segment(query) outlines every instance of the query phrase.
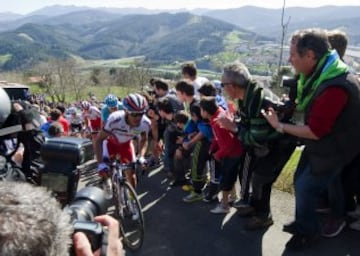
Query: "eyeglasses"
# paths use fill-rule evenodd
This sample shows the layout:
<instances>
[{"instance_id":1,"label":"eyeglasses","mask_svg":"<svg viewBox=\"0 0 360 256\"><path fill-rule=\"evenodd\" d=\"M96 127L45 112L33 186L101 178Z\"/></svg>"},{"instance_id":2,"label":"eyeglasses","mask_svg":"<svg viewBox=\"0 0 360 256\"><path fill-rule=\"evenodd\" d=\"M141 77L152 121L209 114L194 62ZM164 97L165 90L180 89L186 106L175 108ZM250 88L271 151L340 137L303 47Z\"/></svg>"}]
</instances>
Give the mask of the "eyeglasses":
<instances>
[{"instance_id":1,"label":"eyeglasses","mask_svg":"<svg viewBox=\"0 0 360 256\"><path fill-rule=\"evenodd\" d=\"M233 84L231 83L221 83L221 87L223 88L227 85Z\"/></svg>"},{"instance_id":2,"label":"eyeglasses","mask_svg":"<svg viewBox=\"0 0 360 256\"><path fill-rule=\"evenodd\" d=\"M130 112L129 115L133 117L142 117L144 114L145 113L139 112L140 113L134 112Z\"/></svg>"}]
</instances>

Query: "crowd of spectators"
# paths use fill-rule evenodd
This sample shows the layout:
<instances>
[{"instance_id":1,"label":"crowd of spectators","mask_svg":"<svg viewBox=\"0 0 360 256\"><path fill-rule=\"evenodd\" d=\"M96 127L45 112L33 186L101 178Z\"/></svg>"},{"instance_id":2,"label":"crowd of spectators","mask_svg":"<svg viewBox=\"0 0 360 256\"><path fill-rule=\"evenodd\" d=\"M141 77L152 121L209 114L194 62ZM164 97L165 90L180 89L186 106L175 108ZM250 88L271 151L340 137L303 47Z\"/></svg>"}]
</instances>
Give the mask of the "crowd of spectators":
<instances>
[{"instance_id":1,"label":"crowd of spectators","mask_svg":"<svg viewBox=\"0 0 360 256\"><path fill-rule=\"evenodd\" d=\"M151 122L149 134L149 151L152 155L147 164L154 165L163 162L163 171L172 187L181 189L189 193L182 199L185 204L216 203L210 213L215 214L228 214L231 207L235 207L240 217L249 217L244 228L248 230L263 230L274 224L270 203L272 187L297 146L301 146L302 154L294 175L295 198L295 217L293 222L284 225L283 231L293 234L285 246L289 250L298 250L312 246L320 235L327 237L337 236L348 223L351 229L360 230L360 167L359 163L360 149L360 87L359 78L349 68L343 60L346 47L346 36L336 31L329 32L318 29L306 29L294 33L291 38L289 61L295 70L297 82L296 97L278 97L270 88L266 88L254 79L246 66L238 62L225 64L220 81L211 81L198 75L196 65L192 63L185 63L182 68L182 80L176 82L174 88L164 79L154 78L150 81L151 93L141 91L149 106L145 115ZM46 137L73 136L77 127L80 135L95 139L98 133L107 123L108 116L112 121L117 111L123 108L120 100L111 94L99 105L88 100L73 104L67 108L60 104L49 108L44 101L33 102L42 117L40 126ZM302 113L302 120L294 120L294 112ZM319 211L326 212L327 218L319 218ZM240 191L236 184L240 182Z\"/></svg>"}]
</instances>

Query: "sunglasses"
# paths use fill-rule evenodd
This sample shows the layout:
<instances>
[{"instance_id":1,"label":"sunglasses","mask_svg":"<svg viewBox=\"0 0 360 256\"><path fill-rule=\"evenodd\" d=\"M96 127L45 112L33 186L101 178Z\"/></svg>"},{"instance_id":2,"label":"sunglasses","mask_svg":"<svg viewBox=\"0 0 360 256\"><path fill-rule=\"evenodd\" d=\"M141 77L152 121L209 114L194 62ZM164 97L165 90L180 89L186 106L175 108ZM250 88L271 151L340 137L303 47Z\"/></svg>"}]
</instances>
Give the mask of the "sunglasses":
<instances>
[{"instance_id":1,"label":"sunglasses","mask_svg":"<svg viewBox=\"0 0 360 256\"><path fill-rule=\"evenodd\" d=\"M138 113L134 112L133 113L129 113L130 116L135 117L141 117L145 114L141 112L142 113Z\"/></svg>"},{"instance_id":2,"label":"sunglasses","mask_svg":"<svg viewBox=\"0 0 360 256\"><path fill-rule=\"evenodd\" d=\"M223 88L227 85L233 84L231 83L221 83L221 87Z\"/></svg>"}]
</instances>

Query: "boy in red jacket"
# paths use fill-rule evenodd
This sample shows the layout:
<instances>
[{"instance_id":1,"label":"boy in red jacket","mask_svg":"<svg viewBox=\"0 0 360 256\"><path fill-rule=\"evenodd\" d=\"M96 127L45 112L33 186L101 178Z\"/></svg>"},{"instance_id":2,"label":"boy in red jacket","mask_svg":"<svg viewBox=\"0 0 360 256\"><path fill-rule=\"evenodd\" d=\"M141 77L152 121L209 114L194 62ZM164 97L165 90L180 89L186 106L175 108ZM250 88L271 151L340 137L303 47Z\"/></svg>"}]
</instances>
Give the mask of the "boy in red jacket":
<instances>
[{"instance_id":1,"label":"boy in red jacket","mask_svg":"<svg viewBox=\"0 0 360 256\"><path fill-rule=\"evenodd\" d=\"M203 97L200 102L201 115L204 119L208 119L212 128L214 136L210 149L211 155L212 153L215 159L221 162L220 189L222 192L222 198L220 204L215 208L211 210L212 213L219 214L227 213L230 211L229 200L229 195L236 181L238 173L239 166L241 162L241 157L244 152L242 144L235 134L219 125L216 121L217 118L226 114L225 110L217 106L215 97Z\"/></svg>"}]
</instances>

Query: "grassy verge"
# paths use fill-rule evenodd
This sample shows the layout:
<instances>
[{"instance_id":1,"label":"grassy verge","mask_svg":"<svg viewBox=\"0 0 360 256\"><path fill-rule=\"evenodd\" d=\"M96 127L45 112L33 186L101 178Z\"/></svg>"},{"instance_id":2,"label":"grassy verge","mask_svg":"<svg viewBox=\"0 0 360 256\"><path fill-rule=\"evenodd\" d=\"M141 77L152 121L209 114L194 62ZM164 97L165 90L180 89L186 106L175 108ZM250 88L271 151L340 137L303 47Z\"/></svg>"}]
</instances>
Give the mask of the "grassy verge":
<instances>
[{"instance_id":1,"label":"grassy verge","mask_svg":"<svg viewBox=\"0 0 360 256\"><path fill-rule=\"evenodd\" d=\"M283 169L282 172L278 178L274 185L275 188L285 192L294 193L293 180L294 173L300 157L302 150L303 149L297 148L293 153L291 157Z\"/></svg>"}]
</instances>

